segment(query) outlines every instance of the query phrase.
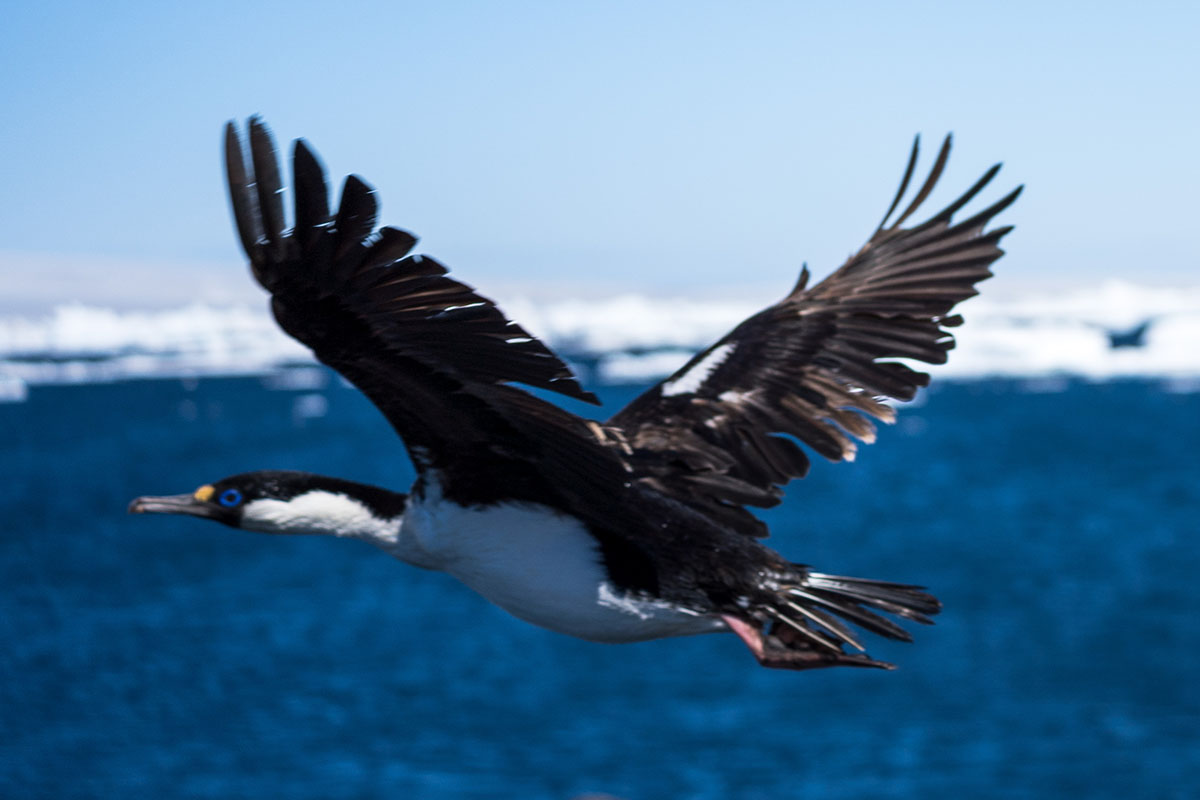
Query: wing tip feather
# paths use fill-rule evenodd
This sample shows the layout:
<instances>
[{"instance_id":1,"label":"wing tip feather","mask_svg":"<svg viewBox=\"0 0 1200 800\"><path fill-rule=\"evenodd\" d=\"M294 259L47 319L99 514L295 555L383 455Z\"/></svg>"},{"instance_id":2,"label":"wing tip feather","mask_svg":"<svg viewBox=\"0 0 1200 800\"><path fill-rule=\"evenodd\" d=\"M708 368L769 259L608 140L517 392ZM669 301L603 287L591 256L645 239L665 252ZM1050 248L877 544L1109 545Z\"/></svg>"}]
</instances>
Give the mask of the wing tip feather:
<instances>
[{"instance_id":1,"label":"wing tip feather","mask_svg":"<svg viewBox=\"0 0 1200 800\"><path fill-rule=\"evenodd\" d=\"M244 141L235 120L230 119L225 126L224 144L227 184L236 229L243 249L258 278L258 269L264 261L262 220L258 203L252 188L254 183L251 165L247 163Z\"/></svg>"}]
</instances>

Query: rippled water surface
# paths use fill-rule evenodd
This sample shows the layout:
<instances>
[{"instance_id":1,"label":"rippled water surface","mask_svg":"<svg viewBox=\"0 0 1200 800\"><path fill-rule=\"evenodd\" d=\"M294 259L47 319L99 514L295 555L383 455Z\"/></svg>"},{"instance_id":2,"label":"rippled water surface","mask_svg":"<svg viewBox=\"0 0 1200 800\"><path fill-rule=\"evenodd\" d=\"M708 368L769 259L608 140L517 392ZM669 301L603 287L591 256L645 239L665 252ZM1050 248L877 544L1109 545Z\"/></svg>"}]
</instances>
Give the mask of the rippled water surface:
<instances>
[{"instance_id":1,"label":"rippled water surface","mask_svg":"<svg viewBox=\"0 0 1200 800\"><path fill-rule=\"evenodd\" d=\"M1168 391L1155 383L944 383L849 465L821 464L770 514L775 547L825 571L927 583L947 605L935 628L918 630L916 644L878 643L871 652L901 665L899 671L763 671L731 635L610 647L573 640L515 621L444 576L409 568L358 542L254 535L191 519L127 517L123 508L134 494L181 492L225 475L262 467L307 469L402 488L412 476L398 444L364 399L336 383L214 379L32 388L27 401L0 408L0 797L568 798L589 791L634 798L927 797L1193 797L1200 780L1200 394ZM614 408L634 395L635 388L609 388L603 398Z\"/></svg>"}]
</instances>

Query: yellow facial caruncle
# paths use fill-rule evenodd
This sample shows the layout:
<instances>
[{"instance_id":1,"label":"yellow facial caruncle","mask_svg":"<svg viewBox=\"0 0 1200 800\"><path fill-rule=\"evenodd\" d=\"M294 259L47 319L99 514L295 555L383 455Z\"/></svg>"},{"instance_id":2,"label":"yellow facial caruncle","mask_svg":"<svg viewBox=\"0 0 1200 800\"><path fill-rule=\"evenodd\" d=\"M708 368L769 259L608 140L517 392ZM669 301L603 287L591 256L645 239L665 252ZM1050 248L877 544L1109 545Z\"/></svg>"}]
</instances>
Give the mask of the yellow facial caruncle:
<instances>
[{"instance_id":1,"label":"yellow facial caruncle","mask_svg":"<svg viewBox=\"0 0 1200 800\"><path fill-rule=\"evenodd\" d=\"M198 488L193 495L194 499L199 502L206 502L210 500L214 492L214 487L211 485L205 485Z\"/></svg>"}]
</instances>

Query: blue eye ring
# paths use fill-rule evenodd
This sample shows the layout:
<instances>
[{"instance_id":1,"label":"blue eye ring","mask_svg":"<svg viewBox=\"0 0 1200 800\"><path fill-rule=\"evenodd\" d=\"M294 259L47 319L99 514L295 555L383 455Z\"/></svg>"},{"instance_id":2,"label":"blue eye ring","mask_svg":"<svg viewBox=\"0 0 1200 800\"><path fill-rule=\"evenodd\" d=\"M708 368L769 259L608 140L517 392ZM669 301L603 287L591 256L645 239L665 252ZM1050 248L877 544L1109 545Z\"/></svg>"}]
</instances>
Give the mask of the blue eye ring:
<instances>
[{"instance_id":1,"label":"blue eye ring","mask_svg":"<svg viewBox=\"0 0 1200 800\"><path fill-rule=\"evenodd\" d=\"M229 508L235 507L241 503L243 499L242 493L238 489L231 488L223 491L218 498L218 502L223 506Z\"/></svg>"}]
</instances>

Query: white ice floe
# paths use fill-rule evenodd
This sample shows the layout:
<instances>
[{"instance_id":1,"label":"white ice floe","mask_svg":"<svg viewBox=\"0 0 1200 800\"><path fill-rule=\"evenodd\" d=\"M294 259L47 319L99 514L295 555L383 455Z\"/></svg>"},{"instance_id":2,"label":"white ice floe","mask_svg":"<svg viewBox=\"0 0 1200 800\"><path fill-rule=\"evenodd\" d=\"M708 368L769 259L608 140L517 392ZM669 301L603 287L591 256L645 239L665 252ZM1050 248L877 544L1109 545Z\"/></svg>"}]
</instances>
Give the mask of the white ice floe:
<instances>
[{"instance_id":1,"label":"white ice floe","mask_svg":"<svg viewBox=\"0 0 1200 800\"><path fill-rule=\"evenodd\" d=\"M934 374L960 377L1069 375L1093 379L1148 376L1173 378L1200 375L1200 287L1177 289L1141 286L1114 281L1070 292L1030 296L1007 301L991 300L982 295L960 306L967 323L954 331L957 343L948 364L931 369ZM1150 322L1142 347L1110 348L1109 333L1130 331L1144 322Z\"/></svg>"},{"instance_id":2,"label":"white ice floe","mask_svg":"<svg viewBox=\"0 0 1200 800\"><path fill-rule=\"evenodd\" d=\"M28 389L24 380L16 377L0 374L0 403L20 403L25 401L28 396Z\"/></svg>"},{"instance_id":3,"label":"white ice floe","mask_svg":"<svg viewBox=\"0 0 1200 800\"><path fill-rule=\"evenodd\" d=\"M984 295L960 307L968 323L954 330L958 343L947 365L930 368L935 375L963 378L1000 377L1035 378L1073 376L1095 379L1134 376L1165 378L1186 392L1200 379L1200 287L1169 289L1110 281L1097 286L1000 300ZM280 332L267 311L244 306L193 305L172 310L124 312L71 304L42 317L0 316L0 396L8 400L24 398L25 384L102 381L140 377L256 374L271 375L270 388L310 391L324 387L324 373L313 373L310 352ZM611 298L546 302L517 299L504 303L505 311L579 367L585 380L603 383L639 383L666 376L761 306L745 300L704 300L623 295ZM1150 320L1143 347L1111 348L1108 332L1128 330ZM309 365L293 374L278 375L281 367Z\"/></svg>"},{"instance_id":4,"label":"white ice floe","mask_svg":"<svg viewBox=\"0 0 1200 800\"><path fill-rule=\"evenodd\" d=\"M0 376L19 378L30 383L84 383L143 377L260 374L290 363L312 363L308 349L281 333L267 312L240 306L221 308L205 305L194 305L172 310L123 312L74 304L57 308L44 318L0 317Z\"/></svg>"},{"instance_id":5,"label":"white ice floe","mask_svg":"<svg viewBox=\"0 0 1200 800\"><path fill-rule=\"evenodd\" d=\"M761 304L748 301L697 300L682 298L654 298L628 294L604 299L564 300L547 303L518 298L501 303L505 312L528 330L567 352L582 351L590 353L620 352L645 347L666 348L671 346L694 351L709 345L748 316L760 310Z\"/></svg>"}]
</instances>

